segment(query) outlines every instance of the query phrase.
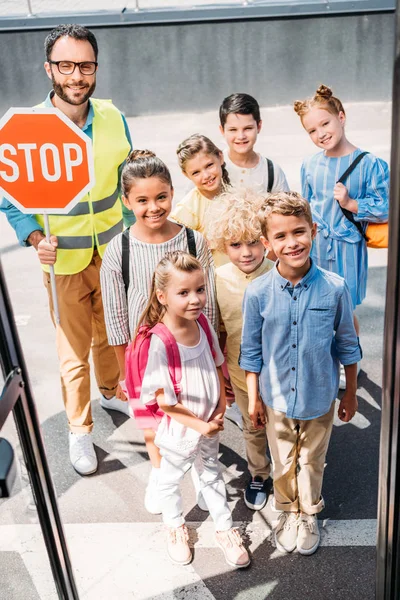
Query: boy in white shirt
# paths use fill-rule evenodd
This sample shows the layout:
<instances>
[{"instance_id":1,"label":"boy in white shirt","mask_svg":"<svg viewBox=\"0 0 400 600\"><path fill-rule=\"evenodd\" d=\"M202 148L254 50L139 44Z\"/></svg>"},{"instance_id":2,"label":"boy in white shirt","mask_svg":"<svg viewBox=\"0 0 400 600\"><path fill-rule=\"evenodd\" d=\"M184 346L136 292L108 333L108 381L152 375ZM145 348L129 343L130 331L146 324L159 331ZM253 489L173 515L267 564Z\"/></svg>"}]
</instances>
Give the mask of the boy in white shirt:
<instances>
[{"instance_id":1,"label":"boy in white shirt","mask_svg":"<svg viewBox=\"0 0 400 600\"><path fill-rule=\"evenodd\" d=\"M270 477L270 461L267 455L267 442L265 429L261 430L254 427L248 414L248 397L245 373L238 365L242 330L242 303L245 291L250 282L272 269L274 264L265 257L265 250L261 241L261 226L257 215L260 208L264 202L264 198L249 190L233 190L220 196L215 216L209 238L218 250L227 254L231 262L216 268L216 284L217 298L220 315L220 346L227 349L227 365L236 403L241 413L243 421L243 430L248 466L251 476L244 494L244 499L247 506L255 511L265 507L272 484Z\"/></svg>"},{"instance_id":2,"label":"boy in white shirt","mask_svg":"<svg viewBox=\"0 0 400 600\"><path fill-rule=\"evenodd\" d=\"M219 109L220 123L220 130L228 145L228 149L224 151L224 159L231 183L234 188L252 188L255 193L287 192L289 189L284 172L279 166L271 160L257 153L254 149L258 134L261 130L262 124L259 105L256 99L245 93L235 93L224 99Z\"/></svg>"}]
</instances>

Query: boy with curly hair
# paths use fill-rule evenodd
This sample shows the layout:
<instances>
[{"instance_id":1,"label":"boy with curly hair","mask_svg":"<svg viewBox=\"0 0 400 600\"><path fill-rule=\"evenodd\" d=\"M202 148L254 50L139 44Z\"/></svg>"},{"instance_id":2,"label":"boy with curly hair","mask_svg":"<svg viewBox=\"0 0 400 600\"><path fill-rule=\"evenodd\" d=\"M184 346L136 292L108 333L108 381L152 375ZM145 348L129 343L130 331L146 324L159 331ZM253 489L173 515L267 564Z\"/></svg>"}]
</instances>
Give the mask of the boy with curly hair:
<instances>
[{"instance_id":1,"label":"boy with curly hair","mask_svg":"<svg viewBox=\"0 0 400 600\"><path fill-rule=\"evenodd\" d=\"M241 189L228 192L221 196L218 209L214 215L210 241L215 248L228 255L230 262L216 269L216 291L221 320L220 337L220 344L222 348L226 345L227 353L227 364L236 403L242 415L243 423L243 430L248 466L251 476L244 495L245 505L254 510L260 510L265 506L271 486L270 471L270 463L267 453L267 444L265 428L261 430L254 427L248 414L248 399L245 373L238 365L242 330L242 302L247 285L256 278L266 273L273 267L273 263L265 257L265 248L260 240L261 232L260 224L257 214L265 199L250 190Z\"/></svg>"}]
</instances>

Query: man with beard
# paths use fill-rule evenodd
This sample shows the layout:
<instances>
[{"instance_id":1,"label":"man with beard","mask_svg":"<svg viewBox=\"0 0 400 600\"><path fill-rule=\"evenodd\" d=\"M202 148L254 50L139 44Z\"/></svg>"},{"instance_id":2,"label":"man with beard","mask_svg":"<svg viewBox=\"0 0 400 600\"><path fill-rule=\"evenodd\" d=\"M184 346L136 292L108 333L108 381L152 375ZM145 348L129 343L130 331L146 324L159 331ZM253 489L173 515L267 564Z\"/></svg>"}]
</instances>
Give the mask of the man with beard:
<instances>
[{"instance_id":1,"label":"man with beard","mask_svg":"<svg viewBox=\"0 0 400 600\"><path fill-rule=\"evenodd\" d=\"M47 243L43 230L43 215L24 215L6 200L2 201L0 207L15 230L21 245L34 246L44 271L44 281L48 292L51 316L55 323L50 283L49 265L54 265L61 324L56 326L56 340L60 364L62 391L70 431L69 436L70 460L76 471L84 476L97 471L97 459L91 436L93 425L91 412L89 352L92 347L96 380L101 394L102 407L128 414L128 404L119 384L119 371L113 348L108 346L105 327L99 275L102 257L108 242L123 229L123 217L127 226L134 221L133 214L122 206L119 187L120 171L131 148L131 141L127 123L118 109L108 100L91 99L96 83L98 47L96 39L92 32L80 25L61 25L50 32L45 41L46 60L44 67L53 84L53 89L41 106L58 108L92 139L95 168L95 187L66 215L49 215L51 237Z\"/></svg>"}]
</instances>

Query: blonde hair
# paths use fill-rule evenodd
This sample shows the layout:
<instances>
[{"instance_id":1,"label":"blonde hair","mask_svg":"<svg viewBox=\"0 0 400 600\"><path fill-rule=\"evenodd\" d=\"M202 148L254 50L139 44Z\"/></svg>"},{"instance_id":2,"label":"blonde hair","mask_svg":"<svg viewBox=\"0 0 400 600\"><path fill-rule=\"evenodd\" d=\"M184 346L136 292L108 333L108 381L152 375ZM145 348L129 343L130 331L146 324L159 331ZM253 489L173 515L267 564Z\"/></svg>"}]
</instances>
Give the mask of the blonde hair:
<instances>
[{"instance_id":1,"label":"blonde hair","mask_svg":"<svg viewBox=\"0 0 400 600\"><path fill-rule=\"evenodd\" d=\"M186 173L185 169L187 161L195 157L198 153L203 152L215 156L219 158L222 154L221 150L208 138L206 136L199 134L194 134L183 141L178 147L176 151L179 165L182 171ZM230 186L230 179L224 162L221 166L222 172L222 181L225 187Z\"/></svg>"},{"instance_id":2,"label":"blonde hair","mask_svg":"<svg viewBox=\"0 0 400 600\"><path fill-rule=\"evenodd\" d=\"M175 251L165 255L165 256L158 264L155 269L152 279L150 296L147 305L139 319L137 328L134 337L136 337L138 330L141 325L146 325L152 327L161 321L167 309L159 301L157 297L157 290L165 291L171 278L171 274L174 269L181 272L187 273L191 273L197 270L203 271L203 267L199 261L187 252L181 251Z\"/></svg>"},{"instance_id":3,"label":"blonde hair","mask_svg":"<svg viewBox=\"0 0 400 600\"><path fill-rule=\"evenodd\" d=\"M280 192L269 195L265 201L258 214L260 221L262 235L266 238L268 237L267 232L268 228L267 226L268 218L273 214L278 214L286 216L295 216L300 218L303 217L312 228L313 223L311 210L309 202L298 193L293 191L288 192Z\"/></svg>"},{"instance_id":4,"label":"blonde hair","mask_svg":"<svg viewBox=\"0 0 400 600\"><path fill-rule=\"evenodd\" d=\"M337 115L341 112L345 113L342 103L338 98L334 97L331 88L322 84L315 92L314 96L303 101L294 101L294 109L301 119L302 119L304 115L308 113L311 108L315 107L327 110L332 114Z\"/></svg>"},{"instance_id":5,"label":"blonde hair","mask_svg":"<svg viewBox=\"0 0 400 600\"><path fill-rule=\"evenodd\" d=\"M150 150L141 150L137 149L131 151L127 158L121 174L121 184L122 194L127 197L133 185L135 179L143 179L156 177L168 185L172 188L172 182L170 173L168 167Z\"/></svg>"},{"instance_id":6,"label":"blonde hair","mask_svg":"<svg viewBox=\"0 0 400 600\"><path fill-rule=\"evenodd\" d=\"M212 217L211 227L208 235L208 239L212 248L222 252L226 252L226 245L233 242L243 242L247 243L260 239L261 233L261 226L258 213L265 201L265 197L258 194L249 189L234 189L219 196L218 203L212 213Z\"/></svg>"}]
</instances>

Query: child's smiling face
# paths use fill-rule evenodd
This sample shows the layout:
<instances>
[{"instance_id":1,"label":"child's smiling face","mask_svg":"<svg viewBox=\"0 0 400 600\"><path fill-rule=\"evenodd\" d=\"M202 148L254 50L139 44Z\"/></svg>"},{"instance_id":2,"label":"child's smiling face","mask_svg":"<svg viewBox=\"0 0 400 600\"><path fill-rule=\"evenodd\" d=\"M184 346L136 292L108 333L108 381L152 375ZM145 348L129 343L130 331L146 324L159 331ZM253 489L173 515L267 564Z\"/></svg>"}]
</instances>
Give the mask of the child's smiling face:
<instances>
[{"instance_id":1,"label":"child's smiling face","mask_svg":"<svg viewBox=\"0 0 400 600\"><path fill-rule=\"evenodd\" d=\"M331 152L337 150L345 138L344 136L345 116L342 111L337 115L333 114L327 110L322 108L312 107L302 118L302 122L303 126L316 146L321 148L326 151L327 155Z\"/></svg>"},{"instance_id":2,"label":"child's smiling face","mask_svg":"<svg viewBox=\"0 0 400 600\"><path fill-rule=\"evenodd\" d=\"M128 209L132 210L135 215L137 224L153 230L159 229L164 225L167 218L171 211L172 206L173 190L169 184L155 176L142 179L134 179L127 197L122 196L123 202Z\"/></svg>"},{"instance_id":3,"label":"child's smiling face","mask_svg":"<svg viewBox=\"0 0 400 600\"><path fill-rule=\"evenodd\" d=\"M194 184L201 194L207 198L212 199L221 192L222 182L222 165L224 161L222 153L217 155L211 154L202 151L186 161L184 173Z\"/></svg>"},{"instance_id":4,"label":"child's smiling face","mask_svg":"<svg viewBox=\"0 0 400 600\"><path fill-rule=\"evenodd\" d=\"M257 139L258 134L261 130L262 122L257 123L252 114L231 113L227 115L226 121L224 127L220 126L220 129L228 145L230 151L239 154L246 154L252 151Z\"/></svg>"},{"instance_id":5,"label":"child's smiling face","mask_svg":"<svg viewBox=\"0 0 400 600\"><path fill-rule=\"evenodd\" d=\"M263 261L265 252L264 246L260 240L255 240L251 242L237 241L232 241L226 244L226 252L231 262L245 274L249 274L255 271Z\"/></svg>"},{"instance_id":6,"label":"child's smiling face","mask_svg":"<svg viewBox=\"0 0 400 600\"><path fill-rule=\"evenodd\" d=\"M316 224L311 225L305 217L300 217L293 215L284 215L276 213L271 213L267 218L267 238L261 238L265 247L274 252L279 262L278 269L281 275L289 280L294 278L301 279L309 269L310 263L309 258L312 246L312 242L316 234Z\"/></svg>"}]
</instances>

